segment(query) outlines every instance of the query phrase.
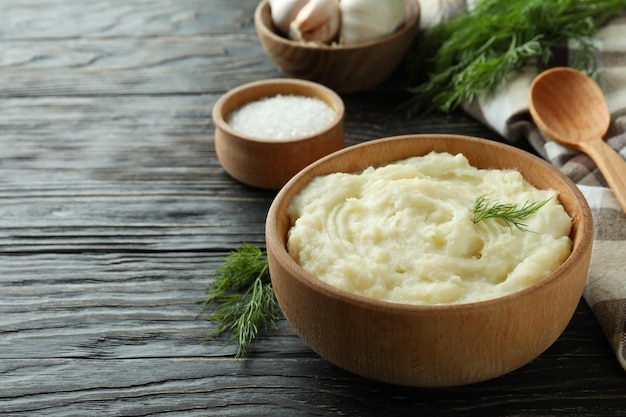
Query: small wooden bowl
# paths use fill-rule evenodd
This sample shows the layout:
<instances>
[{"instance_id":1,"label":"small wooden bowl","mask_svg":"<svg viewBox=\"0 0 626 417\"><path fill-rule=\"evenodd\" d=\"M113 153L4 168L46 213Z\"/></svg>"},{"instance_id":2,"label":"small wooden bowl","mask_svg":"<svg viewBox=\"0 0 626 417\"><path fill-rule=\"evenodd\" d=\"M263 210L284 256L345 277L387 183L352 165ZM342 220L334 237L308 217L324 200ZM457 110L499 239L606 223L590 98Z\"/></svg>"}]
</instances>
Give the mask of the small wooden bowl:
<instances>
[{"instance_id":1,"label":"small wooden bowl","mask_svg":"<svg viewBox=\"0 0 626 417\"><path fill-rule=\"evenodd\" d=\"M587 276L593 241L593 224L591 211L585 199L574 183L550 164L526 152L501 143L455 135L414 135L382 139L350 147L324 158L303 170L285 185L274 200L268 213L266 225L266 240L271 278L278 301L290 325L309 347L332 363L353 373L379 381L407 386L428 387L455 386L473 383L497 377L521 367L540 355L558 338L569 322L579 302ZM480 168L517 169L536 188L558 190L561 203L573 220L572 234L573 252L558 269L539 282L519 292L491 300L465 304L427 306L389 303L360 296L338 289L305 272L289 255L286 248L288 231L291 227L287 209L293 197L315 177L335 172L352 172L417 155L424 155L431 151L465 154L473 166Z\"/></svg>"},{"instance_id":2,"label":"small wooden bowl","mask_svg":"<svg viewBox=\"0 0 626 417\"><path fill-rule=\"evenodd\" d=\"M386 80L397 67L410 47L419 30L420 9L417 0L406 0L408 16L404 26L388 36L369 42L356 45L340 46L317 45L293 41L281 35L272 22L268 0L263 0L257 7L254 18L256 30L260 41L267 54L287 76L310 80L323 84L340 93L348 93L371 88Z\"/></svg>"},{"instance_id":3,"label":"small wooden bowl","mask_svg":"<svg viewBox=\"0 0 626 417\"><path fill-rule=\"evenodd\" d=\"M215 126L215 147L218 158L222 166L229 175L241 182L254 187L268 189L278 189L299 171L311 163L327 155L344 147L344 130L343 123L345 110L343 102L335 92L319 84L303 80L289 79L269 79L243 85L231 90L218 99L213 108L212 115ZM284 95L296 95L318 98L330 106L335 112L335 118L327 127L315 134L298 138L281 140L257 138L235 131L226 121L229 114L247 103L279 94Z\"/></svg>"}]
</instances>

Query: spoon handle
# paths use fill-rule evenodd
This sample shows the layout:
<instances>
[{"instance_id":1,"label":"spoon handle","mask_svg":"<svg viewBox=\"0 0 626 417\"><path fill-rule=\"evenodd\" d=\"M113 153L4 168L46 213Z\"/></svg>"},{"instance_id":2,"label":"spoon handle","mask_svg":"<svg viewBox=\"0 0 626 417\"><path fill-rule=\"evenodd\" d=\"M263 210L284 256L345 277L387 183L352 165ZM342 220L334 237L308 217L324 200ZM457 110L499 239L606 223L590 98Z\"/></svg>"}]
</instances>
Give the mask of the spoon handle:
<instances>
[{"instance_id":1,"label":"spoon handle","mask_svg":"<svg viewBox=\"0 0 626 417\"><path fill-rule=\"evenodd\" d=\"M611 188L618 202L626 214L626 161L612 148L602 139L585 142L585 151L597 165L600 171Z\"/></svg>"}]
</instances>

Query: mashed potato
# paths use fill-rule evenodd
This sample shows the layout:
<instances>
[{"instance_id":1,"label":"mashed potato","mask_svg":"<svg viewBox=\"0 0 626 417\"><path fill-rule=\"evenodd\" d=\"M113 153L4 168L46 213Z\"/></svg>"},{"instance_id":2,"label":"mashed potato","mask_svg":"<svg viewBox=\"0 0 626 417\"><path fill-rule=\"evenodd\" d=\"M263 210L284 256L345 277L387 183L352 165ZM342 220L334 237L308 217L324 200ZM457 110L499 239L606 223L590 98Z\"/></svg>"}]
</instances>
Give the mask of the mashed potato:
<instances>
[{"instance_id":1,"label":"mashed potato","mask_svg":"<svg viewBox=\"0 0 626 417\"><path fill-rule=\"evenodd\" d=\"M359 173L337 173L315 178L291 202L289 213L292 224L288 239L288 252L308 272L331 285L356 294L392 302L415 304L445 304L474 302L498 297L518 291L535 283L554 271L571 252L570 228L571 220L559 202L556 191L535 189L515 170L478 169L471 166L465 156L434 152L425 156L415 157L377 168L369 168ZM523 232L498 219L489 219L473 223L474 202L481 196L504 203L522 204L550 199L548 203L524 221L530 231Z\"/></svg>"}]
</instances>

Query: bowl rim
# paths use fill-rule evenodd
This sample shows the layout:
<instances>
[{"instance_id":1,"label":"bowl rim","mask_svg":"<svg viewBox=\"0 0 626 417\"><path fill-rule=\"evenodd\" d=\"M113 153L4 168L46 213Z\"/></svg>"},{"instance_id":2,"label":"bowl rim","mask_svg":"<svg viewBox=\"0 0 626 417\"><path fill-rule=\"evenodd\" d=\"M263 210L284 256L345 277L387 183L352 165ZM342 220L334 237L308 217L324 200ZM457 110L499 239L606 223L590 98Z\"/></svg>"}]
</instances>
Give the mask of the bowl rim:
<instances>
[{"instance_id":1,"label":"bowl rim","mask_svg":"<svg viewBox=\"0 0 626 417\"><path fill-rule=\"evenodd\" d=\"M224 131L232 137L236 137L246 141L262 144L273 145L271 144L282 145L289 143L296 144L314 139L327 132L334 129L343 122L345 115L345 106L343 101L339 95L333 90L317 82L306 80L290 78L271 78L269 79L259 80L246 83L237 86L223 94L215 103L212 109L212 119L215 126ZM283 86L302 86L313 90L318 89L323 91L333 102L335 115L332 121L322 129L309 135L285 139L262 138L249 135L232 128L225 118L223 108L226 103L245 91L263 85L278 87ZM271 97L273 95L262 95L254 99L246 102L241 105L249 103L262 98ZM306 96L320 99L316 94ZM274 95L280 94L280 92L276 92Z\"/></svg>"},{"instance_id":2,"label":"bowl rim","mask_svg":"<svg viewBox=\"0 0 626 417\"><path fill-rule=\"evenodd\" d=\"M254 19L257 30L262 32L266 36L270 38L274 41L292 47L300 47L304 49L310 49L332 51L346 51L357 50L365 47L388 43L399 37L403 36L405 32L411 30L415 25L419 25L421 13L421 7L418 0L405 0L405 3L410 7L411 13L405 20L402 26L393 32L382 37L365 42L349 45L329 45L321 43L296 41L279 35L263 23L262 14L266 8L269 8L269 0L262 0L258 5L254 14Z\"/></svg>"},{"instance_id":3,"label":"bowl rim","mask_svg":"<svg viewBox=\"0 0 626 417\"><path fill-rule=\"evenodd\" d=\"M507 144L486 139L469 136L452 134L408 134L377 139L347 147L328 155L309 165L293 177L279 190L268 211L266 223L266 242L269 253L271 242L280 243L284 238L278 235L277 227L272 227L276 221L279 207L288 205L295 194L291 189L294 184L301 182L303 177L319 166L353 151L355 149L366 147L374 143L397 142L430 137L445 138L469 141L493 147L506 152L512 152L529 159L547 169L564 184L580 204L580 213L573 213L581 219L578 225L577 236L579 241L578 245L573 245L571 253L557 269L539 281L518 291L495 298L474 302L454 304L417 304L399 303L371 298L341 289L325 282L304 270L289 254L285 245L275 245L281 247L274 255L277 262L290 271L298 271L292 276L304 285L337 301L366 307L374 311L412 313L457 314L461 311L496 308L503 302L510 302L533 295L554 282L563 279L568 270L576 267L577 259L593 245L593 222L591 210L584 196L573 181L550 163L531 153ZM574 222L574 215L567 213ZM302 187L309 183L305 182Z\"/></svg>"}]
</instances>

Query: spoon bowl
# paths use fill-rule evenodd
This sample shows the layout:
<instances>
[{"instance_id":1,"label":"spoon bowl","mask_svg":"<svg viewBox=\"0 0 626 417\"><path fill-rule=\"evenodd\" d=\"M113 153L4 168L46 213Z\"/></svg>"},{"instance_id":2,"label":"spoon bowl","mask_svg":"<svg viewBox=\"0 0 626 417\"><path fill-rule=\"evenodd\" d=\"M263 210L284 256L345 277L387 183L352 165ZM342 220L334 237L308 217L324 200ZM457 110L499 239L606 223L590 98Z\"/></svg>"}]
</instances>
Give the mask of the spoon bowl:
<instances>
[{"instance_id":1,"label":"spoon bowl","mask_svg":"<svg viewBox=\"0 0 626 417\"><path fill-rule=\"evenodd\" d=\"M626 213L626 161L603 140L610 126L611 114L603 93L594 80L581 72L569 67L556 67L543 72L535 78L530 89L529 104L530 112L539 129L556 142L573 149L586 153L596 164L614 193L622 208Z\"/></svg>"}]
</instances>

